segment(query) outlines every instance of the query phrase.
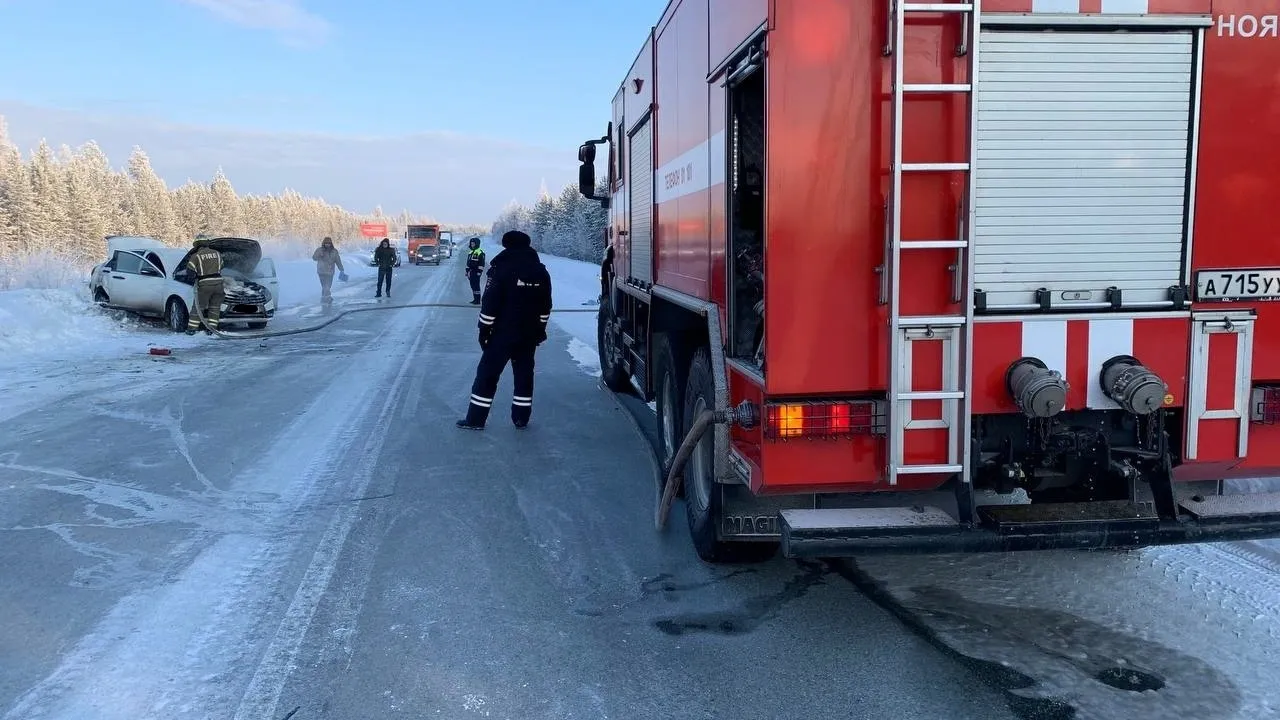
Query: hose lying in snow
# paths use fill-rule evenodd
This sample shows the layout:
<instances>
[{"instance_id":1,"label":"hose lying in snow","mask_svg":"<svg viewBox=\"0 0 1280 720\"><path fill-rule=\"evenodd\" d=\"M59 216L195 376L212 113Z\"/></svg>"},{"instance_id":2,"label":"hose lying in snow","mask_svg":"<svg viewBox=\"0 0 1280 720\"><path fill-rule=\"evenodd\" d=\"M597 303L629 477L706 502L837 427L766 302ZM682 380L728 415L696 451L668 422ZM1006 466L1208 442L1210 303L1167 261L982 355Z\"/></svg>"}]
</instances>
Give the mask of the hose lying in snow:
<instances>
[{"instance_id":1,"label":"hose lying in snow","mask_svg":"<svg viewBox=\"0 0 1280 720\"><path fill-rule=\"evenodd\" d=\"M656 509L655 526L661 532L665 527L670 508L683 480L684 468L702 437L717 423L717 413L713 410L704 410L692 424L679 449L672 463L664 484L660 501Z\"/></svg>"},{"instance_id":2,"label":"hose lying in snow","mask_svg":"<svg viewBox=\"0 0 1280 720\"><path fill-rule=\"evenodd\" d=\"M445 308L468 309L478 312L479 306L473 304L453 303L410 303L395 305L382 305L353 308L344 310L316 325L272 331L241 333L228 333L219 329L210 328L215 335L222 338L236 340L252 340L293 335L316 331L326 327L351 314L360 312L409 308ZM578 308L553 309L552 313L598 313L598 307L581 307ZM197 318L204 327L209 327L198 304L193 304L192 308L195 312Z\"/></svg>"}]
</instances>

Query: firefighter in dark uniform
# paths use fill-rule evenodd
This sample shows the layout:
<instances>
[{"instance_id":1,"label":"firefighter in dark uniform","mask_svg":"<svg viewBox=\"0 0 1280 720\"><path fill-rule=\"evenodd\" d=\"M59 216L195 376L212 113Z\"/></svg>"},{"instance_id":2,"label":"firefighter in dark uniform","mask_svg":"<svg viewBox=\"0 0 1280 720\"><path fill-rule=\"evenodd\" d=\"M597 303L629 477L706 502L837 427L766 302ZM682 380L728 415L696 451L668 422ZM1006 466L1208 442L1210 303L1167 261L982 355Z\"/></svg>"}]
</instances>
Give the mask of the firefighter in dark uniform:
<instances>
[{"instance_id":1,"label":"firefighter in dark uniform","mask_svg":"<svg viewBox=\"0 0 1280 720\"><path fill-rule=\"evenodd\" d=\"M472 304L477 305L481 304L480 278L485 267L485 255L480 246L480 239L474 237L469 240L469 250L466 262L465 273L470 283L473 294Z\"/></svg>"},{"instance_id":2,"label":"firefighter in dark uniform","mask_svg":"<svg viewBox=\"0 0 1280 720\"><path fill-rule=\"evenodd\" d=\"M188 258L187 267L193 271L195 278L193 311L189 313L187 335L194 334L201 324L200 315L204 317L205 333L211 334L218 329L220 309L224 299L224 286L221 274L222 260L219 252L206 244L203 239L197 239L193 245L197 250Z\"/></svg>"},{"instance_id":3,"label":"firefighter in dark uniform","mask_svg":"<svg viewBox=\"0 0 1280 720\"><path fill-rule=\"evenodd\" d=\"M547 339L546 330L552 307L552 288L549 273L532 247L529 235L519 231L510 231L502 236L503 249L491 262L481 304L478 327L482 354L473 383L466 417L457 422L458 428L482 430L489 414L500 377L507 363L511 363L513 375L512 422L518 428L527 427L532 410L535 351L538 345Z\"/></svg>"}]
</instances>

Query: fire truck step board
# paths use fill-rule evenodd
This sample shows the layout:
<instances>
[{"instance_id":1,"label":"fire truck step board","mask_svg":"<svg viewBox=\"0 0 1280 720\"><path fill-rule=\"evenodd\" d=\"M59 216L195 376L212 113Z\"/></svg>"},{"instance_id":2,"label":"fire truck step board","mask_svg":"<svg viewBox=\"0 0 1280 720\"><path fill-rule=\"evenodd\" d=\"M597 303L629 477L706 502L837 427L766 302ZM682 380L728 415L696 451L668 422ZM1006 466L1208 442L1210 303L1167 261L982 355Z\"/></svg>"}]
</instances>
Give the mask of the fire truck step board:
<instances>
[{"instance_id":1,"label":"fire truck step board","mask_svg":"<svg viewBox=\"0 0 1280 720\"><path fill-rule=\"evenodd\" d=\"M1116 531L1158 527L1159 517L1151 503L1117 500L1107 501L1054 503L1036 503L1016 505L991 505L979 507L978 512L981 522L999 532L1014 529L1024 531L1031 527L1045 531L1055 528L1067 529L1077 524L1095 524L1103 520Z\"/></svg>"},{"instance_id":2,"label":"fire truck step board","mask_svg":"<svg viewBox=\"0 0 1280 720\"><path fill-rule=\"evenodd\" d=\"M963 391L924 390L922 391L907 391L896 394L896 398L900 401L943 400L951 400L962 399L966 396Z\"/></svg>"},{"instance_id":3,"label":"fire truck step board","mask_svg":"<svg viewBox=\"0 0 1280 720\"><path fill-rule=\"evenodd\" d=\"M1280 514L1280 491L1270 493L1249 493L1207 496L1197 496L1180 500L1179 505L1201 521L1219 519L1238 521L1252 518L1273 517Z\"/></svg>"},{"instance_id":4,"label":"fire truck step board","mask_svg":"<svg viewBox=\"0 0 1280 720\"><path fill-rule=\"evenodd\" d=\"M970 167L969 163L943 163L903 163L901 166L902 171L907 172L967 172Z\"/></svg>"},{"instance_id":5,"label":"fire truck step board","mask_svg":"<svg viewBox=\"0 0 1280 720\"><path fill-rule=\"evenodd\" d=\"M962 249L968 247L968 240L906 240L899 243L900 247L905 250L918 249Z\"/></svg>"},{"instance_id":6,"label":"fire truck step board","mask_svg":"<svg viewBox=\"0 0 1280 720\"><path fill-rule=\"evenodd\" d=\"M969 3L904 3L902 9L906 12L971 12L973 9L973 4Z\"/></svg>"},{"instance_id":7,"label":"fire truck step board","mask_svg":"<svg viewBox=\"0 0 1280 720\"><path fill-rule=\"evenodd\" d=\"M920 93L933 92L971 92L971 84L924 83L910 83L902 85L904 92Z\"/></svg>"},{"instance_id":8,"label":"fire truck step board","mask_svg":"<svg viewBox=\"0 0 1280 720\"><path fill-rule=\"evenodd\" d=\"M956 519L941 509L933 506L913 506L909 507L801 509L787 509L781 511L782 521L787 531L794 535L812 532L874 530L880 533L898 528L915 533L931 528L953 531L959 527Z\"/></svg>"},{"instance_id":9,"label":"fire truck step board","mask_svg":"<svg viewBox=\"0 0 1280 720\"><path fill-rule=\"evenodd\" d=\"M915 465L906 464L896 466L895 470L898 475L924 475L957 473L963 471L963 465L957 464L937 464Z\"/></svg>"},{"instance_id":10,"label":"fire truck step board","mask_svg":"<svg viewBox=\"0 0 1280 720\"><path fill-rule=\"evenodd\" d=\"M898 324L900 328L957 327L963 326L967 324L967 317L962 316L904 316L900 318Z\"/></svg>"}]
</instances>

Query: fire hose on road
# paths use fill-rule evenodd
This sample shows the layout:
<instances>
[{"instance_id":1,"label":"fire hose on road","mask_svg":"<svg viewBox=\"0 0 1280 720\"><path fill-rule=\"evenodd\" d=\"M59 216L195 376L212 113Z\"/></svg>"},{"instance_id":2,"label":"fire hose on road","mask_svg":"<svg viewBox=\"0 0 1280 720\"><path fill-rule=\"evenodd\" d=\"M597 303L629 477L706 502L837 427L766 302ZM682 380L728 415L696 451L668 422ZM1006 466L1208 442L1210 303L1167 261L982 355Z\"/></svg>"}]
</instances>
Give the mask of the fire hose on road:
<instances>
[{"instance_id":1,"label":"fire hose on road","mask_svg":"<svg viewBox=\"0 0 1280 720\"><path fill-rule=\"evenodd\" d=\"M210 328L204 317L198 304L193 303L192 309L200 323L218 337L233 340L253 340L294 335L317 331L326 327L351 314L363 312L412 308L445 308L478 310L478 306L473 304L438 302L440 303L412 303L393 305L382 305L352 308L341 311L320 323L310 326L262 332L229 333L220 329ZM551 313L598 313L598 307L579 307L576 308L553 309Z\"/></svg>"},{"instance_id":2,"label":"fire hose on road","mask_svg":"<svg viewBox=\"0 0 1280 720\"><path fill-rule=\"evenodd\" d=\"M733 424L736 419L735 413L705 410L694 421L679 448L664 479L661 494L655 510L655 528L660 531L665 529L671 505L683 482L685 468L699 442L717 424ZM415 303L361 307L344 310L320 323L310 326L277 331L245 333L228 333L219 329L211 329L214 334L225 339L246 340L287 336L316 331L328 326L349 315L360 312L414 308L443 308L476 310L478 306L471 304L438 302L440 303ZM598 313L598 307L552 309L552 313ZM208 327L198 305L192 305L197 318L204 326Z\"/></svg>"}]
</instances>

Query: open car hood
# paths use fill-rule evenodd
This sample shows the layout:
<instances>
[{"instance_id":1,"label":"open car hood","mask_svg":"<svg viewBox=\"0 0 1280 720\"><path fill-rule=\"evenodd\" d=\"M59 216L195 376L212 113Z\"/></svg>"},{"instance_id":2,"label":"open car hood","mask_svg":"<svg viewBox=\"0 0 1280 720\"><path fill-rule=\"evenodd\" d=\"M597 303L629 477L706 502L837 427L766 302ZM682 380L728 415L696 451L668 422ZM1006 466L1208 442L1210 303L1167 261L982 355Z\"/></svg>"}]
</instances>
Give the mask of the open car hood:
<instances>
[{"instance_id":1,"label":"open car hood","mask_svg":"<svg viewBox=\"0 0 1280 720\"><path fill-rule=\"evenodd\" d=\"M260 244L253 239L230 237L220 237L203 241L201 245L210 246L221 254L224 267L234 270L247 276L253 273L262 258L262 252ZM197 248L193 247L183 258L177 267L185 267L187 261Z\"/></svg>"}]
</instances>

